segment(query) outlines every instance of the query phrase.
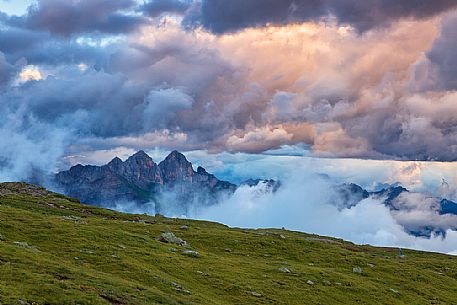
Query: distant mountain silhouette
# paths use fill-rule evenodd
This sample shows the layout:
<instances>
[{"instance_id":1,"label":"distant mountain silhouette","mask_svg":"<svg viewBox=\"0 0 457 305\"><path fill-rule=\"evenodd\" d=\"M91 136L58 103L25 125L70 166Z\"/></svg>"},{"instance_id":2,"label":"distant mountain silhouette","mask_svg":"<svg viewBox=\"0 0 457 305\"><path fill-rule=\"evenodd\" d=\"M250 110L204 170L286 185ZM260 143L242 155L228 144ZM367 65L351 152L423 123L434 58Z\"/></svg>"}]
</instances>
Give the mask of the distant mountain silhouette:
<instances>
[{"instance_id":1,"label":"distant mountain silhouette","mask_svg":"<svg viewBox=\"0 0 457 305\"><path fill-rule=\"evenodd\" d=\"M172 200L182 207L182 211L184 214L190 202L198 198L203 204L211 204L216 203L218 197L233 193L238 187L231 183L217 179L214 175L210 174L203 168L199 166L195 172L191 164L183 154L177 151L173 151L161 162L157 165L144 151L139 151L123 162L120 158L115 158L107 164L102 166L80 165L73 166L69 170L60 172L55 175L55 183L59 189L67 195L78 199L85 203L102 206L108 206L121 202L133 202L139 204L154 202L157 212L164 208L167 203L160 199L166 194L173 194L172 198L167 196L168 201Z\"/></svg>"},{"instance_id":2,"label":"distant mountain silhouette","mask_svg":"<svg viewBox=\"0 0 457 305\"><path fill-rule=\"evenodd\" d=\"M401 186L389 186L374 192L369 192L358 185L353 183L349 184L343 184L336 186L337 196L334 204L341 208L350 208L355 206L360 203L363 199L370 198L381 200L385 206L395 213L399 213L407 211L411 208L408 203L408 194L415 195L407 189ZM441 215L457 215L457 203L447 199L425 195L424 199L428 204L427 208L429 212ZM433 235L445 235L446 228L457 229L457 223L443 227L436 225L419 225L412 223L404 226L405 231L411 235L418 236L429 237Z\"/></svg>"}]
</instances>

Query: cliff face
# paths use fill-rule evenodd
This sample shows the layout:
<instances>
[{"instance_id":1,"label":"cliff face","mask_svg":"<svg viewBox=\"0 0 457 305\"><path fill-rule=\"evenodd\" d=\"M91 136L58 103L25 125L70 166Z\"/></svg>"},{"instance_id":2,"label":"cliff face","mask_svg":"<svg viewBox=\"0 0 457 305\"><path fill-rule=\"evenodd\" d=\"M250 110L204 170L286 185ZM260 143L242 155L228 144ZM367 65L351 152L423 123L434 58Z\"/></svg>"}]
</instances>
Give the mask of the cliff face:
<instances>
[{"instance_id":1,"label":"cliff face","mask_svg":"<svg viewBox=\"0 0 457 305\"><path fill-rule=\"evenodd\" d=\"M167 203L162 200L165 193L173 195L174 204L182 205L184 209L192 201L197 198L207 203L215 201L217 197L234 192L237 186L225 181L221 181L201 167L194 171L192 165L183 154L174 151L157 165L144 151L140 151L123 161L116 157L106 165L100 166L88 166L76 165L68 170L56 174L55 179L56 184L61 191L70 196L77 198L83 202L95 205L109 206L116 203L128 201L140 204L148 202L154 202L158 210L165 208Z\"/></svg>"}]
</instances>

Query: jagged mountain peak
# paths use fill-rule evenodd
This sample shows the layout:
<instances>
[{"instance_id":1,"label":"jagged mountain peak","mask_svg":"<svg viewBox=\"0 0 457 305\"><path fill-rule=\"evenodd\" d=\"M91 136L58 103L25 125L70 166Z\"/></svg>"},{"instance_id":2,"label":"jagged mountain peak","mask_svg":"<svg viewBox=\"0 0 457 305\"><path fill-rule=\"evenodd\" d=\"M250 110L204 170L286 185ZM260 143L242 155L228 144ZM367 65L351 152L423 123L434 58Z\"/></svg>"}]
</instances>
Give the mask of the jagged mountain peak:
<instances>
[{"instance_id":1,"label":"jagged mountain peak","mask_svg":"<svg viewBox=\"0 0 457 305\"><path fill-rule=\"evenodd\" d=\"M190 163L185 156L185 155L180 152L176 150L174 150L167 156L163 162L166 161L170 162L171 161L177 161L180 163Z\"/></svg>"},{"instance_id":2,"label":"jagged mountain peak","mask_svg":"<svg viewBox=\"0 0 457 305\"><path fill-rule=\"evenodd\" d=\"M175 150L168 155L164 160L157 165L148 154L141 150L124 161L116 157L104 166L81 166L56 174L55 179L56 184L67 194L84 202L94 204L107 204L118 201L131 201L142 203L153 201L159 204L161 194L165 192L174 192L182 202L183 206L196 194L214 200L215 196L224 192L234 192L236 186L228 182L218 180L214 175L207 173L203 167L199 168L197 172L194 171L192 165L183 154Z\"/></svg>"},{"instance_id":3,"label":"jagged mountain peak","mask_svg":"<svg viewBox=\"0 0 457 305\"><path fill-rule=\"evenodd\" d=\"M181 153L175 150L170 153L163 161L159 163L159 167L162 173L163 173L163 177L165 181L192 181L192 177L193 177L195 173L192 166L192 163L188 161L186 157Z\"/></svg>"},{"instance_id":4,"label":"jagged mountain peak","mask_svg":"<svg viewBox=\"0 0 457 305\"><path fill-rule=\"evenodd\" d=\"M206 169L200 166L198 166L197 171L198 174L207 174L207 173Z\"/></svg>"},{"instance_id":5,"label":"jagged mountain peak","mask_svg":"<svg viewBox=\"0 0 457 305\"><path fill-rule=\"evenodd\" d=\"M119 165L123 163L123 161L118 157L116 157L112 159L108 164L109 165Z\"/></svg>"},{"instance_id":6,"label":"jagged mountain peak","mask_svg":"<svg viewBox=\"0 0 457 305\"><path fill-rule=\"evenodd\" d=\"M147 153L142 150L140 150L128 158L127 161L131 160L142 161L152 161L152 159Z\"/></svg>"}]
</instances>

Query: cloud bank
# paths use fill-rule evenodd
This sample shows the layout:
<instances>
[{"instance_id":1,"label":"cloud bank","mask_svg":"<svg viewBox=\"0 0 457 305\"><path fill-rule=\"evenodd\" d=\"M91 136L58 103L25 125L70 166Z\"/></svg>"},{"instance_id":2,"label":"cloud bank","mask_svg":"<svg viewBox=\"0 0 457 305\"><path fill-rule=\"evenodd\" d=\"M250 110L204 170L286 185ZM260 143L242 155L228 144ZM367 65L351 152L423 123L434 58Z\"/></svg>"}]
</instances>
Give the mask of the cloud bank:
<instances>
[{"instance_id":1,"label":"cloud bank","mask_svg":"<svg viewBox=\"0 0 457 305\"><path fill-rule=\"evenodd\" d=\"M339 209L335 201L336 197L328 181L317 176L294 173L291 180L286 181L277 193L265 192L262 185L252 188L246 186L237 190L234 196L219 205L203 210L198 210L191 216L196 218L221 222L235 227L252 228L278 228L285 227L286 229L337 237L352 241L359 244L368 244L381 246L402 247L446 253L456 253L457 231L446 230L446 237L433 236L429 239L412 236L405 232L404 225L411 225L411 221L418 225L441 225L445 222L456 223L455 216L447 216L434 215L425 208L416 207L409 212L404 212L400 215L393 213L378 200L368 198L352 208ZM412 205L418 202L411 200ZM422 214L423 218L416 216Z\"/></svg>"},{"instance_id":2,"label":"cloud bank","mask_svg":"<svg viewBox=\"0 0 457 305\"><path fill-rule=\"evenodd\" d=\"M269 24L284 25L291 23L314 22L333 17L341 24L351 25L362 32L380 26L386 26L402 18L419 19L430 17L447 10L457 7L456 3L451 0L424 1L416 0L393 1L389 0L372 0L368 1L350 0L345 1L333 0L285 0L281 1L269 0L253 0L249 1L237 0L232 1L216 0L203 0L201 12L198 21L206 28L216 33L221 33L237 31L249 27L263 27Z\"/></svg>"}]
</instances>

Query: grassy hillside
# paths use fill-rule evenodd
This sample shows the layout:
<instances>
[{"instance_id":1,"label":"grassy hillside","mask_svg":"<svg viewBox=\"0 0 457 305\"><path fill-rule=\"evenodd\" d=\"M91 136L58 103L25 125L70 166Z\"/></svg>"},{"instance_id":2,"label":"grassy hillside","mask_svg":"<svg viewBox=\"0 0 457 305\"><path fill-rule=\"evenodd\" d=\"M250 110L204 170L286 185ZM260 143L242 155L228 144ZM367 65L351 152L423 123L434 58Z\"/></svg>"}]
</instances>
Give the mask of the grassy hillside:
<instances>
[{"instance_id":1,"label":"grassy hillside","mask_svg":"<svg viewBox=\"0 0 457 305\"><path fill-rule=\"evenodd\" d=\"M256 230L234 229L215 223L138 215L129 215L83 205L74 200L23 184L0 184L0 304L192 304L457 304L457 257L406 250L400 258L397 249L357 246L349 242L282 230ZM171 232L188 243L188 247L162 242L157 239L163 232Z\"/></svg>"}]
</instances>

